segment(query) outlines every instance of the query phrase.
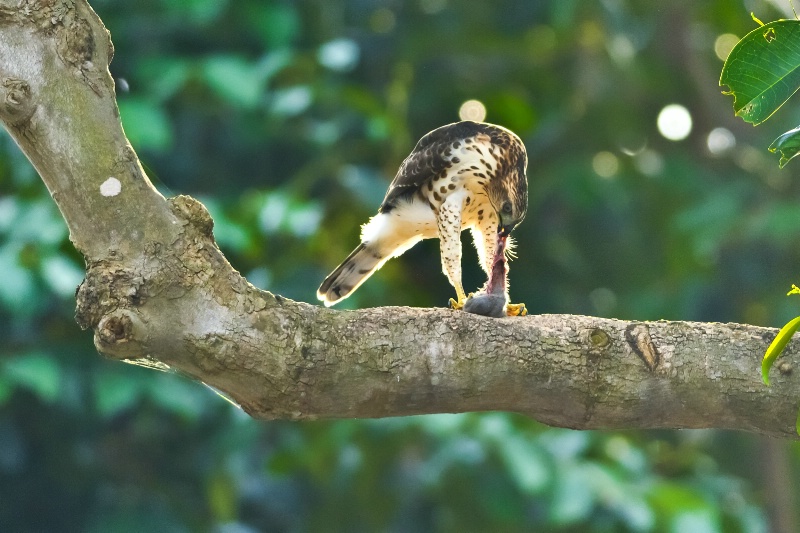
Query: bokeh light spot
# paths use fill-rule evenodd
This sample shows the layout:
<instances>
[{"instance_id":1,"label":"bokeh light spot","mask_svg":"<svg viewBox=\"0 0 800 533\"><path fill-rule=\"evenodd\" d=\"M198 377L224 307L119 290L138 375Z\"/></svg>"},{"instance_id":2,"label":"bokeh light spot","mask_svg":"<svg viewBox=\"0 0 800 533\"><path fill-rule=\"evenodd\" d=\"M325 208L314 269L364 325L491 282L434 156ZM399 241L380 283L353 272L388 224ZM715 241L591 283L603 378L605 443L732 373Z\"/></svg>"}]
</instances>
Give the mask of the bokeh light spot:
<instances>
[{"instance_id":1,"label":"bokeh light spot","mask_svg":"<svg viewBox=\"0 0 800 533\"><path fill-rule=\"evenodd\" d=\"M530 60L537 65L546 65L552 60L557 47L557 38L555 30L549 26L545 25L539 25L534 27L525 34L525 41L528 46Z\"/></svg>"},{"instance_id":2,"label":"bokeh light spot","mask_svg":"<svg viewBox=\"0 0 800 533\"><path fill-rule=\"evenodd\" d=\"M634 164L637 170L644 175L650 177L659 175L663 171L664 165L664 160L660 153L652 149L645 149L634 157Z\"/></svg>"},{"instance_id":3,"label":"bokeh light spot","mask_svg":"<svg viewBox=\"0 0 800 533\"><path fill-rule=\"evenodd\" d=\"M735 137L731 131L725 128L719 127L714 129L707 135L707 146L710 153L717 156L725 153L735 147L736 142Z\"/></svg>"},{"instance_id":4,"label":"bokeh light spot","mask_svg":"<svg viewBox=\"0 0 800 533\"><path fill-rule=\"evenodd\" d=\"M485 120L487 112L483 103L477 100L472 99L464 102L459 109L459 116L461 120L469 120L478 122L482 122Z\"/></svg>"},{"instance_id":5,"label":"bokeh light spot","mask_svg":"<svg viewBox=\"0 0 800 533\"><path fill-rule=\"evenodd\" d=\"M603 151L596 153L592 160L592 165L593 169L597 175L603 178L610 178L617 174L619 170L619 158L614 154L607 151Z\"/></svg>"},{"instance_id":6,"label":"bokeh light spot","mask_svg":"<svg viewBox=\"0 0 800 533\"><path fill-rule=\"evenodd\" d=\"M376 33L386 34L390 32L395 28L396 22L396 17L394 12L387 8L380 8L373 12L369 22L371 29Z\"/></svg>"},{"instance_id":7,"label":"bokeh light spot","mask_svg":"<svg viewBox=\"0 0 800 533\"><path fill-rule=\"evenodd\" d=\"M430 15L435 14L443 10L447 7L447 0L420 0L420 7L423 12Z\"/></svg>"},{"instance_id":8,"label":"bokeh light spot","mask_svg":"<svg viewBox=\"0 0 800 533\"><path fill-rule=\"evenodd\" d=\"M690 133L693 125L691 115L687 109L683 106L678 104L671 104L664 107L659 114L657 120L657 127L662 136L669 140L678 141L685 139Z\"/></svg>"},{"instance_id":9,"label":"bokeh light spot","mask_svg":"<svg viewBox=\"0 0 800 533\"><path fill-rule=\"evenodd\" d=\"M739 39L736 35L728 33L719 35L715 40L714 45L714 51L716 55L720 60L725 61L733 48L738 43Z\"/></svg>"},{"instance_id":10,"label":"bokeh light spot","mask_svg":"<svg viewBox=\"0 0 800 533\"><path fill-rule=\"evenodd\" d=\"M634 57L636 53L636 49L630 39L625 34L617 34L611 38L608 44L609 55L620 65L628 65Z\"/></svg>"},{"instance_id":11,"label":"bokeh light spot","mask_svg":"<svg viewBox=\"0 0 800 533\"><path fill-rule=\"evenodd\" d=\"M617 305L617 296L610 288L600 287L593 290L589 293L589 299L595 310L600 316L607 316L614 312Z\"/></svg>"},{"instance_id":12,"label":"bokeh light spot","mask_svg":"<svg viewBox=\"0 0 800 533\"><path fill-rule=\"evenodd\" d=\"M317 56L319 62L324 66L332 70L343 71L347 71L351 70L357 65L360 55L360 50L358 44L353 40L344 38L340 38L327 42L320 47Z\"/></svg>"}]
</instances>

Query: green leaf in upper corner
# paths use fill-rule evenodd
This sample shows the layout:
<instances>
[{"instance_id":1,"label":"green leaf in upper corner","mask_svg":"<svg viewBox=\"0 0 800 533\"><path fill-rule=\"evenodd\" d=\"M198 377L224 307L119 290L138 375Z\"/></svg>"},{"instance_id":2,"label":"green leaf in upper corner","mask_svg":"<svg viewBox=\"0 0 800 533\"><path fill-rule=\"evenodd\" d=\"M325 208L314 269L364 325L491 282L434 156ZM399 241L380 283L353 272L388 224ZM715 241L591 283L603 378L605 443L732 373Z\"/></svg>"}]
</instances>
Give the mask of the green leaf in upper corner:
<instances>
[{"instance_id":1,"label":"green leaf in upper corner","mask_svg":"<svg viewBox=\"0 0 800 533\"><path fill-rule=\"evenodd\" d=\"M762 378L765 385L769 386L769 371L774 362L784 349L794 334L800 327L800 315L785 325L779 332L768 348L762 361Z\"/></svg>"},{"instance_id":2,"label":"green leaf in upper corner","mask_svg":"<svg viewBox=\"0 0 800 533\"><path fill-rule=\"evenodd\" d=\"M756 125L766 120L790 98L800 87L800 20L780 20L762 26L752 31L740 40L730 53L724 64L719 83L728 87L730 92L734 97L734 113L747 122Z\"/></svg>"},{"instance_id":3,"label":"green leaf in upper corner","mask_svg":"<svg viewBox=\"0 0 800 533\"><path fill-rule=\"evenodd\" d=\"M800 125L799 127L786 132L773 141L768 150L773 153L779 152L780 156L779 166L782 168L792 159L800 153Z\"/></svg>"}]
</instances>

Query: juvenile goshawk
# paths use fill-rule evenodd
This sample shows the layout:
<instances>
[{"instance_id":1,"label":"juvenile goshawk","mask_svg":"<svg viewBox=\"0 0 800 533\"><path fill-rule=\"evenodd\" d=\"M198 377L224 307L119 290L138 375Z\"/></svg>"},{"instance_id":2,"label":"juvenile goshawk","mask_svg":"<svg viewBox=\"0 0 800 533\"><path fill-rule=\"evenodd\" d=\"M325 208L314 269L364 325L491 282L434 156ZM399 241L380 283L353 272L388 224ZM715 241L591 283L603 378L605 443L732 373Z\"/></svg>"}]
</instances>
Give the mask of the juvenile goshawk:
<instances>
[{"instance_id":1,"label":"juvenile goshawk","mask_svg":"<svg viewBox=\"0 0 800 533\"><path fill-rule=\"evenodd\" d=\"M412 152L402 163L376 215L362 226L361 243L321 284L317 296L328 307L347 297L389 259L400 255L422 239L439 236L443 271L456 290L457 300L451 300L452 307L460 310L466 299L461 280L461 248L460 231L470 228L482 268L490 275L499 233L506 236L524 218L527 208L527 157L524 145L514 133L502 127L486 123L462 121L437 128L421 138ZM522 310L509 305L509 314L517 314Z\"/></svg>"}]
</instances>

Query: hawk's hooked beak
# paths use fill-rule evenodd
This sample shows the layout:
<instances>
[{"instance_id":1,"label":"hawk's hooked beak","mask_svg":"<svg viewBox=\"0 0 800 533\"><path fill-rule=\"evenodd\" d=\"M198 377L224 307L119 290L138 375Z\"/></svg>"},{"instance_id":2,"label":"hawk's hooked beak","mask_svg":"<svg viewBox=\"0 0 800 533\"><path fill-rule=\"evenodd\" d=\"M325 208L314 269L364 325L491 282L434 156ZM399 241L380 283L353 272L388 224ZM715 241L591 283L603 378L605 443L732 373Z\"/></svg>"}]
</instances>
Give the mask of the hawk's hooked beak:
<instances>
[{"instance_id":1,"label":"hawk's hooked beak","mask_svg":"<svg viewBox=\"0 0 800 533\"><path fill-rule=\"evenodd\" d=\"M515 224L505 224L501 221L498 225L498 234L503 237L507 237L515 227Z\"/></svg>"}]
</instances>

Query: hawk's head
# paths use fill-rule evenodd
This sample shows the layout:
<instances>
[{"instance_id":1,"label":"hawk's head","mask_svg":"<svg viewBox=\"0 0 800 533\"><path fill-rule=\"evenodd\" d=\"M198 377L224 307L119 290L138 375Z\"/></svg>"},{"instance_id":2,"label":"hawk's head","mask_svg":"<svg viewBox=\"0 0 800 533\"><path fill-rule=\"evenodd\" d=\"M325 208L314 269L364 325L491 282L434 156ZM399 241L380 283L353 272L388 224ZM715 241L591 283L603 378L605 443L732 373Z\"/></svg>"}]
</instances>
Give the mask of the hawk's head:
<instances>
[{"instance_id":1,"label":"hawk's head","mask_svg":"<svg viewBox=\"0 0 800 533\"><path fill-rule=\"evenodd\" d=\"M499 223L497 232L507 235L522 221L526 214L528 202L526 169L527 165L527 155L523 142L510 130L501 129L500 134L503 138L496 143L504 148L495 178L490 181L487 192L490 200L498 216Z\"/></svg>"}]
</instances>

